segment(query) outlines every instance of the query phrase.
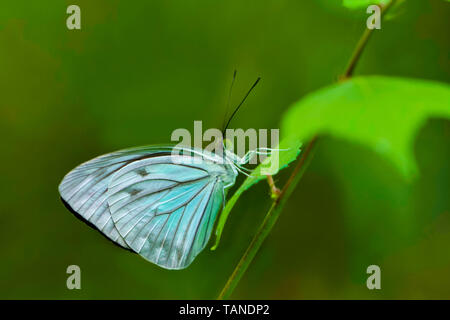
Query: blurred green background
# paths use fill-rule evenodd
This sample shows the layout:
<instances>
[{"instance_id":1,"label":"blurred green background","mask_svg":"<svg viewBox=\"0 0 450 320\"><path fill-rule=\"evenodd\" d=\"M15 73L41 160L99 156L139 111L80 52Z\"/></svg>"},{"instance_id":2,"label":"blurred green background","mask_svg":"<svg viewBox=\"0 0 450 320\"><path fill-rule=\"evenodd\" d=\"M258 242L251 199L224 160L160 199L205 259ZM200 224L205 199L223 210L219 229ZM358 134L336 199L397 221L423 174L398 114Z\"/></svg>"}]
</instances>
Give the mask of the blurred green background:
<instances>
[{"instance_id":1,"label":"blurred green background","mask_svg":"<svg viewBox=\"0 0 450 320\"><path fill-rule=\"evenodd\" d=\"M34 1L16 0L0 2L0 132L5 143L0 160L1 179L0 226L0 298L55 299L204 299L215 298L247 246L270 204L267 185L262 182L243 195L231 214L218 251L205 250L187 270L167 271L115 246L68 212L60 202L57 187L63 176L77 165L100 154L131 146L170 142L170 133L177 128L193 128L193 120L204 120L204 127L219 127L223 120L228 90L233 70L238 69L233 106L258 75L263 80L231 125L236 128L277 128L284 110L307 93L334 82L342 72L365 25L365 10L354 12L341 7L338 0L225 0L122 1L114 0ZM415 152L421 175L409 184L391 164L363 147L331 138L321 140L312 163L274 228L232 297L245 299L450 298L450 229L449 196L450 172L450 122L434 118L426 123L415 141ZM398 18L384 22L380 31L376 31L361 60L356 73L407 76L449 82L450 5L442 0L408 0ZM70 3L81 6L82 30L69 31L66 27L66 8ZM381 266L381 290L368 291L366 269L371 263ZM81 267L81 290L68 290L66 268L73 263ZM275 179L283 183L289 173L288 168Z\"/></svg>"}]
</instances>

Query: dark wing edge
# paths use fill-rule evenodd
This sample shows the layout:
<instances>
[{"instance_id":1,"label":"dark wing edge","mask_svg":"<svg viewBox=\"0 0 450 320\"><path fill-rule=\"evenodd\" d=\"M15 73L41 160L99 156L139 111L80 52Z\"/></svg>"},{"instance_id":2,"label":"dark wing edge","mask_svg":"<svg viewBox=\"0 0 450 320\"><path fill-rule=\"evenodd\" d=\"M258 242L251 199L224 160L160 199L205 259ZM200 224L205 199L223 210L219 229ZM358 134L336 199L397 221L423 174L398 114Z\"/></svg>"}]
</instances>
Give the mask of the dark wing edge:
<instances>
[{"instance_id":1,"label":"dark wing edge","mask_svg":"<svg viewBox=\"0 0 450 320\"><path fill-rule=\"evenodd\" d=\"M104 233L92 223L88 220L86 219L77 212L60 196L60 199L64 206L78 219L86 224L90 227L96 230L106 239L110 242L119 247L133 253L137 253L127 246L126 247L117 242L113 240Z\"/></svg>"}]
</instances>

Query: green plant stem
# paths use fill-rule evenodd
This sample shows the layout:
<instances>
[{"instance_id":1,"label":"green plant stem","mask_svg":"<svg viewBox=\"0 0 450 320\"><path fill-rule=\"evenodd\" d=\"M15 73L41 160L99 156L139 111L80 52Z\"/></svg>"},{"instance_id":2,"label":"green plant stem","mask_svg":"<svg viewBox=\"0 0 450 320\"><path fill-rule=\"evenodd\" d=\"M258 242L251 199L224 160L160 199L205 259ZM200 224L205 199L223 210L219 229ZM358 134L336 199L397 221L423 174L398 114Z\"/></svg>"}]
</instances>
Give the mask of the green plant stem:
<instances>
[{"instance_id":1,"label":"green plant stem","mask_svg":"<svg viewBox=\"0 0 450 320\"><path fill-rule=\"evenodd\" d=\"M267 181L269 185L271 192L271 197L275 199L280 196L281 190L277 188L274 181L272 176L271 175L267 175Z\"/></svg>"},{"instance_id":2,"label":"green plant stem","mask_svg":"<svg viewBox=\"0 0 450 320\"><path fill-rule=\"evenodd\" d=\"M243 275L269 233L277 220L287 200L300 180L311 159L311 154L317 139L315 136L309 143L297 164L293 172L277 198L274 201L270 209L252 240L249 246L240 260L224 287L218 298L219 299L227 299L231 294Z\"/></svg>"},{"instance_id":3,"label":"green plant stem","mask_svg":"<svg viewBox=\"0 0 450 320\"><path fill-rule=\"evenodd\" d=\"M347 67L345 72L340 78L340 80L344 80L350 78L353 74L355 68L357 64L360 59L361 55L365 48L370 38L373 33L374 29L370 29L366 28L363 34L359 40L356 46L350 59ZM381 7L381 15L382 17L395 2L397 0L393 0Z\"/></svg>"},{"instance_id":4,"label":"green plant stem","mask_svg":"<svg viewBox=\"0 0 450 320\"><path fill-rule=\"evenodd\" d=\"M270 209L252 240L249 246L241 258L218 297L218 299L227 299L232 293L255 256L267 236L276 222L287 200L301 179L303 174L310 162L312 157L314 147L318 138L316 135L311 140L302 154L287 182L277 196L272 190L278 190L275 185L272 177L269 175L267 180L271 189L274 200ZM350 59L347 67L340 80L345 80L351 77L373 31L367 28L358 42L356 47ZM381 7L381 15L385 14L390 7L397 1L393 0Z\"/></svg>"},{"instance_id":5,"label":"green plant stem","mask_svg":"<svg viewBox=\"0 0 450 320\"><path fill-rule=\"evenodd\" d=\"M366 29L363 34L358 43L353 53L345 72L341 77L341 81L347 79L351 77L362 53L369 39L373 32L373 29Z\"/></svg>"}]
</instances>

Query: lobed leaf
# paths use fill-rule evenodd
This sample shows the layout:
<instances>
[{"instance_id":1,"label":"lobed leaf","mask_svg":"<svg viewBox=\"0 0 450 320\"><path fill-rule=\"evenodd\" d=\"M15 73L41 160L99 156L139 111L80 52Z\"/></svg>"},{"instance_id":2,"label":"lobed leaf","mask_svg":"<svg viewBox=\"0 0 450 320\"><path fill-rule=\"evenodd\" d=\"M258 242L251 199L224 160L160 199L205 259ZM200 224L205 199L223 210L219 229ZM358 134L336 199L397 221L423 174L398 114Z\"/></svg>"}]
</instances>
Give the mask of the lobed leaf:
<instances>
[{"instance_id":1,"label":"lobed leaf","mask_svg":"<svg viewBox=\"0 0 450 320\"><path fill-rule=\"evenodd\" d=\"M294 140L306 141L315 135L327 134L366 146L392 162L406 178L411 178L418 172L413 153L413 142L418 130L429 117L450 117L450 85L442 83L415 79L399 78L380 76L370 76L368 77L358 77L324 88L312 93L293 105L283 117L282 126L282 131Z\"/></svg>"}]
</instances>

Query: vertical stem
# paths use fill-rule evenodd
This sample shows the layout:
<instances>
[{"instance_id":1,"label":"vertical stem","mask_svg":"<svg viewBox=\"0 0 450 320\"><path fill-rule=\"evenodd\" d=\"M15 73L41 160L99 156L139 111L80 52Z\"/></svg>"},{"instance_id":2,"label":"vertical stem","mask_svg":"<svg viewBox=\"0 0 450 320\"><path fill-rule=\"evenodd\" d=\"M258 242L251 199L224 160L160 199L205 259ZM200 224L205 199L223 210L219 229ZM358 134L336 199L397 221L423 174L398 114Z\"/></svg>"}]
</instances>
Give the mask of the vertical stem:
<instances>
[{"instance_id":1,"label":"vertical stem","mask_svg":"<svg viewBox=\"0 0 450 320\"><path fill-rule=\"evenodd\" d=\"M246 251L235 268L217 299L227 299L232 293L255 256L266 237L270 232L282 210L287 200L292 193L310 162L312 157L314 147L318 136L314 136L301 156L295 168L286 183L277 197L275 197L271 207ZM358 42L347 67L341 78L343 80L347 79L351 77L365 47L373 31L373 30L366 29ZM388 9L397 1L393 0L381 7L381 13L385 14ZM268 176L268 182L271 188L276 188L271 176Z\"/></svg>"},{"instance_id":2,"label":"vertical stem","mask_svg":"<svg viewBox=\"0 0 450 320\"><path fill-rule=\"evenodd\" d=\"M341 77L341 81L347 79L351 77L362 53L365 47L373 32L373 29L366 29L358 42L356 47L353 53L345 72Z\"/></svg>"},{"instance_id":3,"label":"vertical stem","mask_svg":"<svg viewBox=\"0 0 450 320\"><path fill-rule=\"evenodd\" d=\"M272 204L270 209L252 240L249 246L240 260L218 297L219 300L226 299L230 296L236 286L252 261L267 236L277 220L288 198L300 180L311 159L311 153L317 139L315 136L306 148L288 181L283 188L280 194Z\"/></svg>"},{"instance_id":4,"label":"vertical stem","mask_svg":"<svg viewBox=\"0 0 450 320\"><path fill-rule=\"evenodd\" d=\"M345 73L341 76L341 80L349 79L353 74L355 68L357 64L360 59L361 55L365 48L372 34L374 29L370 29L366 28L363 34L359 40L356 46L350 59L347 67ZM383 16L387 11L395 2L397 0L393 0L384 5L380 5L381 9L381 16Z\"/></svg>"}]
</instances>

